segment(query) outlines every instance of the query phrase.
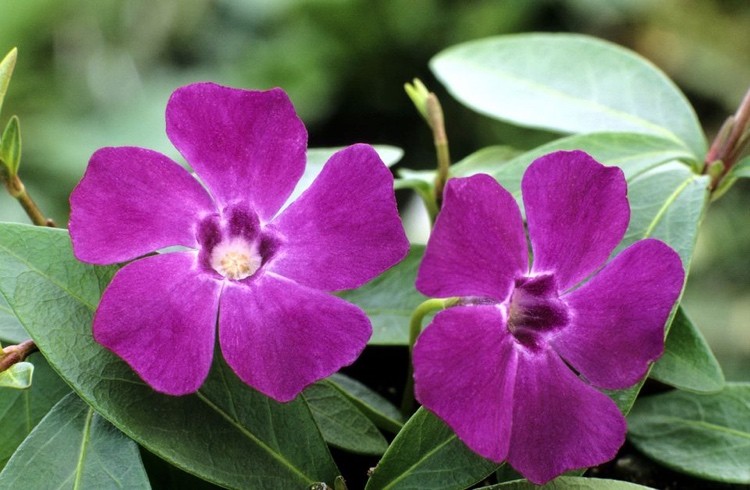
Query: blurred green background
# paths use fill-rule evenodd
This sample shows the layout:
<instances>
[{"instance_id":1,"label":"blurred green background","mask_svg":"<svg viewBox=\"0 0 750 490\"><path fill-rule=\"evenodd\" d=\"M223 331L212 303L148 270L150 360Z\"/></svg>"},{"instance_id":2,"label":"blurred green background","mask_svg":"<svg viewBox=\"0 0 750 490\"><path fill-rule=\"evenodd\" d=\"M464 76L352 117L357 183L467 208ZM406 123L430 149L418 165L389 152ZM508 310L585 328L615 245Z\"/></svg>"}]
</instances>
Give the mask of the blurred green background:
<instances>
[{"instance_id":1,"label":"blurred green background","mask_svg":"<svg viewBox=\"0 0 750 490\"><path fill-rule=\"evenodd\" d=\"M181 160L164 135L164 107L173 88L201 79L245 88L283 87L290 95L310 132L310 146L333 146L360 142L393 144L405 148L404 166L423 169L433 164L431 137L403 92L403 83L419 76L443 99L454 160L492 143L531 148L555 135L515 128L477 115L453 102L432 77L426 64L433 55L452 44L497 34L536 31L581 32L604 38L638 51L665 71L686 92L711 138L726 115L732 113L750 83L750 3L745 0L609 0L497 0L493 1L381 0L0 0L0 57L17 45L20 56L0 120L19 114L23 138L22 177L40 206L61 225L67 221L67 196L83 172L91 152L102 146L134 145L156 149ZM744 181L711 206L703 226L684 302L689 314L709 338L730 380L750 380L750 185ZM28 221L9 196L0 193L0 221Z\"/></svg>"}]
</instances>

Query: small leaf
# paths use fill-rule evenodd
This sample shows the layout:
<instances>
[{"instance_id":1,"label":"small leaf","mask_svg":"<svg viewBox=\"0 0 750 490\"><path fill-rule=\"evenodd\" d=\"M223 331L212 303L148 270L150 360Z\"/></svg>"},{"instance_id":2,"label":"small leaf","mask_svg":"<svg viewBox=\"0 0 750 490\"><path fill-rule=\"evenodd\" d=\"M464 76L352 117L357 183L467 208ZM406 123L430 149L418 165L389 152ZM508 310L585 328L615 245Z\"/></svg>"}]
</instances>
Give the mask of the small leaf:
<instances>
[{"instance_id":1,"label":"small leaf","mask_svg":"<svg viewBox=\"0 0 750 490\"><path fill-rule=\"evenodd\" d=\"M632 490L647 489L651 488L632 483L616 480L567 476L562 476L542 486L536 485L524 480L508 482L479 488L476 490Z\"/></svg>"},{"instance_id":2,"label":"small leaf","mask_svg":"<svg viewBox=\"0 0 750 490\"><path fill-rule=\"evenodd\" d=\"M326 442L334 446L354 453L376 455L382 455L388 446L387 442L374 424L353 404L351 400L328 381L323 380L306 388L303 393L303 397L310 407L313 416Z\"/></svg>"},{"instance_id":3,"label":"small leaf","mask_svg":"<svg viewBox=\"0 0 750 490\"><path fill-rule=\"evenodd\" d=\"M392 404L384 398L364 385L353 379L341 374L335 374L327 379L335 388L339 390L346 396L379 428L394 433L399 432L403 426L404 418L400 411Z\"/></svg>"},{"instance_id":4,"label":"small leaf","mask_svg":"<svg viewBox=\"0 0 750 490\"><path fill-rule=\"evenodd\" d=\"M27 359L35 365L33 384L28 390L19 390L7 388L0 388L0 469L4 466L17 447L26 437L36 425L61 398L70 392L69 388L52 369L40 353L34 353Z\"/></svg>"},{"instance_id":5,"label":"small leaf","mask_svg":"<svg viewBox=\"0 0 750 490\"><path fill-rule=\"evenodd\" d=\"M321 172L325 164L332 155L345 147L337 147L333 148L309 148L307 151L307 161L304 173L298 182L294 190L284 206L287 206L301 195L303 191L309 187ZM399 161L403 155L403 150L395 146L383 145L372 145L386 165L390 167Z\"/></svg>"},{"instance_id":6,"label":"small leaf","mask_svg":"<svg viewBox=\"0 0 750 490\"><path fill-rule=\"evenodd\" d=\"M3 103L16 62L17 56L17 49L13 48L0 62L0 110L2 107Z\"/></svg>"},{"instance_id":7,"label":"small leaf","mask_svg":"<svg viewBox=\"0 0 750 490\"><path fill-rule=\"evenodd\" d=\"M750 484L750 403L750 383L728 383L719 394L703 395L677 391L639 399L628 418L629 438L638 449L656 461L675 470L702 478L731 483Z\"/></svg>"},{"instance_id":8,"label":"small leaf","mask_svg":"<svg viewBox=\"0 0 750 490\"><path fill-rule=\"evenodd\" d=\"M207 380L198 392L192 395L176 397L159 394L141 381L128 365L93 340L91 326L94 309L115 268L94 267L80 263L73 256L67 230L6 223L0 225L0 292L50 363L80 396L100 414L147 449L178 467L214 483L233 488L263 488L270 481L280 487L292 488L320 481L331 482L339 474L303 398L282 405L262 395L242 383L218 354Z\"/></svg>"},{"instance_id":9,"label":"small leaf","mask_svg":"<svg viewBox=\"0 0 750 490\"><path fill-rule=\"evenodd\" d=\"M0 488L106 488L151 489L149 481L142 463L137 445L96 413L72 392L60 401L38 425L16 451L0 475Z\"/></svg>"},{"instance_id":10,"label":"small leaf","mask_svg":"<svg viewBox=\"0 0 750 490\"><path fill-rule=\"evenodd\" d=\"M465 43L450 47L433 58L430 64L433 71L454 97L469 107L488 116L520 125L573 133L584 133L606 131L621 131L651 134L683 143L698 158L706 154L706 142L695 113L685 97L669 79L651 63L633 52L611 43L587 36L567 34L538 34L534 33L494 37Z\"/></svg>"},{"instance_id":11,"label":"small leaf","mask_svg":"<svg viewBox=\"0 0 750 490\"><path fill-rule=\"evenodd\" d=\"M9 368L1 372L0 373L0 388L27 389L31 386L34 367L32 363L28 362L19 362L14 364Z\"/></svg>"},{"instance_id":12,"label":"small leaf","mask_svg":"<svg viewBox=\"0 0 750 490\"><path fill-rule=\"evenodd\" d=\"M666 342L664 355L655 363L650 373L650 377L664 383L680 389L701 393L714 393L720 391L724 386L725 382L723 373L719 364L709 346L700 332L687 316L681 306L677 312L670 328Z\"/></svg>"},{"instance_id":13,"label":"small leaf","mask_svg":"<svg viewBox=\"0 0 750 490\"><path fill-rule=\"evenodd\" d=\"M746 156L737 163L730 171L729 177L738 178L750 178L750 156Z\"/></svg>"},{"instance_id":14,"label":"small leaf","mask_svg":"<svg viewBox=\"0 0 750 490\"><path fill-rule=\"evenodd\" d=\"M452 430L434 415L423 408L419 408L396 437L375 469L366 486L366 490L428 488L433 490L466 488L488 476L499 466L479 456L466 447L457 437Z\"/></svg>"},{"instance_id":15,"label":"small leaf","mask_svg":"<svg viewBox=\"0 0 750 490\"><path fill-rule=\"evenodd\" d=\"M10 119L3 133L0 142L0 160L6 167L9 176L12 177L16 176L19 168L21 153L21 138L18 117L14 115Z\"/></svg>"},{"instance_id":16,"label":"small leaf","mask_svg":"<svg viewBox=\"0 0 750 490\"><path fill-rule=\"evenodd\" d=\"M342 298L362 308L371 320L373 328L373 335L368 344L375 345L408 345L408 338L409 320L414 309L427 298L415 289L416 273L424 251L424 246L413 246L410 252L404 260L370 282L357 289L344 292L340 294Z\"/></svg>"}]
</instances>

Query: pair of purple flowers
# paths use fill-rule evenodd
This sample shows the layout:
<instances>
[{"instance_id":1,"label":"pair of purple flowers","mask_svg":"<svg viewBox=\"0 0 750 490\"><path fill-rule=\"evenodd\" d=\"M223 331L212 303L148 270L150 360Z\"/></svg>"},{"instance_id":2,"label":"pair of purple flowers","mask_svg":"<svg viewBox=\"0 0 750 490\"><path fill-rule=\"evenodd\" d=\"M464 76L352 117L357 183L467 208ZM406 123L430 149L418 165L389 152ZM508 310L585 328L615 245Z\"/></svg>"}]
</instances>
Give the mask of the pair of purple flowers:
<instances>
[{"instance_id":1,"label":"pair of purple flowers","mask_svg":"<svg viewBox=\"0 0 750 490\"><path fill-rule=\"evenodd\" d=\"M167 135L198 175L200 181L164 155L145 149L129 147L99 149L92 157L85 175L71 197L70 232L76 257L98 265L127 262L106 289L94 319L94 339L124 359L153 389L176 396L196 391L208 375L217 338L225 360L245 383L279 401L290 401L308 385L355 361L371 336L370 322L360 309L329 293L362 285L402 259L409 248L396 208L391 174L370 146L356 144L333 155L315 182L296 201L284 207L305 167L306 132L286 95L279 89L263 92L238 90L205 83L178 88L167 105ZM450 181L417 278L417 289L432 297L460 296L459 306L440 312L413 348L417 399L444 420L471 449L492 461L507 461L531 481L542 483L570 469L586 467L612 459L625 438L625 421L613 402L595 388L622 389L637 382L663 350L663 327L683 285L683 269L676 253L658 240L641 240L604 265L624 235L629 219L625 180L619 169L604 167L582 152L557 152L533 162L523 178L523 196L534 262L530 268L522 216L512 196L486 174Z\"/></svg>"}]
</instances>

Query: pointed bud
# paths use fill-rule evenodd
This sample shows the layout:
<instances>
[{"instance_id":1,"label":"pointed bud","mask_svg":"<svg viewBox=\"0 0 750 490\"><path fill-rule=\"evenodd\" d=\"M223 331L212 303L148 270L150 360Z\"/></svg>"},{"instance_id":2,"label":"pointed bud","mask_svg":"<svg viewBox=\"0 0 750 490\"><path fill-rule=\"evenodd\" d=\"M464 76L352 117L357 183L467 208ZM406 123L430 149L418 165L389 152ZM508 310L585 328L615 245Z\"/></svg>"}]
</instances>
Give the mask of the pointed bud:
<instances>
[{"instance_id":1,"label":"pointed bud","mask_svg":"<svg viewBox=\"0 0 750 490\"><path fill-rule=\"evenodd\" d=\"M15 67L17 56L17 49L13 48L0 62L0 108L1 110L4 98L7 91L11 76Z\"/></svg>"}]
</instances>

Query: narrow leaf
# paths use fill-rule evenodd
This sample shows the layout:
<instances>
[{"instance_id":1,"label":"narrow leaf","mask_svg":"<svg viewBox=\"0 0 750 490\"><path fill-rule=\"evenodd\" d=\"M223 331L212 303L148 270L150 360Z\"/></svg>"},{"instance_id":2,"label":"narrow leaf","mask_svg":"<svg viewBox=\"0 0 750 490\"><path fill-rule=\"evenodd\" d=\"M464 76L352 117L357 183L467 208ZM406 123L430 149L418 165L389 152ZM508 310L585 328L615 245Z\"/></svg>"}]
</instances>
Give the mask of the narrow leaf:
<instances>
[{"instance_id":1,"label":"narrow leaf","mask_svg":"<svg viewBox=\"0 0 750 490\"><path fill-rule=\"evenodd\" d=\"M150 489L149 481L142 463L137 445L96 413L72 392L60 401L39 424L17 450L0 475L0 488L107 488Z\"/></svg>"},{"instance_id":2,"label":"narrow leaf","mask_svg":"<svg viewBox=\"0 0 750 490\"><path fill-rule=\"evenodd\" d=\"M9 177L17 174L20 162L21 152L21 138L18 117L14 115L10 119L2 135L0 142L0 159L7 169Z\"/></svg>"},{"instance_id":3,"label":"narrow leaf","mask_svg":"<svg viewBox=\"0 0 750 490\"><path fill-rule=\"evenodd\" d=\"M677 311L669 331L663 356L656 363L650 373L650 377L664 383L680 389L701 393L714 393L720 391L724 386L725 382L723 373L719 364L709 346L700 332L688 317L681 306Z\"/></svg>"},{"instance_id":4,"label":"narrow leaf","mask_svg":"<svg viewBox=\"0 0 750 490\"><path fill-rule=\"evenodd\" d=\"M651 63L633 52L611 43L587 36L568 34L520 34L495 37L465 43L450 47L433 58L430 65L436 75L459 101L485 115L520 125L573 133L620 131L650 134L681 142L698 158L706 154L706 141L693 109L674 83Z\"/></svg>"},{"instance_id":5,"label":"narrow leaf","mask_svg":"<svg viewBox=\"0 0 750 490\"><path fill-rule=\"evenodd\" d=\"M677 391L639 399L628 418L630 440L638 449L660 463L675 470L702 478L731 483L750 484L750 403L750 383L727 383L723 391L717 394L703 395Z\"/></svg>"},{"instance_id":6,"label":"narrow leaf","mask_svg":"<svg viewBox=\"0 0 750 490\"><path fill-rule=\"evenodd\" d=\"M13 48L0 62L0 110L2 107L3 103L16 62L17 56L17 49Z\"/></svg>"},{"instance_id":7,"label":"narrow leaf","mask_svg":"<svg viewBox=\"0 0 750 490\"><path fill-rule=\"evenodd\" d=\"M331 445L354 453L376 455L380 455L384 453L388 445L387 441L372 422L359 409L353 402L326 379L305 389L302 395L310 407L313 416L325 440Z\"/></svg>"},{"instance_id":8,"label":"narrow leaf","mask_svg":"<svg viewBox=\"0 0 750 490\"><path fill-rule=\"evenodd\" d=\"M400 411L390 402L358 381L341 374L335 374L327 379L332 385L346 396L379 428L395 434L403 428L404 418Z\"/></svg>"},{"instance_id":9,"label":"narrow leaf","mask_svg":"<svg viewBox=\"0 0 750 490\"><path fill-rule=\"evenodd\" d=\"M433 490L466 488L481 480L494 471L498 465L479 456L466 447L457 437L450 428L430 412L421 407L407 422L402 430L396 437L377 466L366 486L366 490L428 488Z\"/></svg>"},{"instance_id":10,"label":"narrow leaf","mask_svg":"<svg viewBox=\"0 0 750 490\"><path fill-rule=\"evenodd\" d=\"M0 388L27 389L31 387L34 368L33 363L27 362L18 362L0 373Z\"/></svg>"},{"instance_id":11,"label":"narrow leaf","mask_svg":"<svg viewBox=\"0 0 750 490\"><path fill-rule=\"evenodd\" d=\"M196 394L180 397L167 396L155 392L138 378L127 365L113 354L94 342L91 332L92 315L100 296L114 269L89 266L78 262L73 257L67 231L16 224L0 224L0 290L47 359L83 399L110 422L150 451L178 467L214 483L233 488L293 487L306 486L318 481L332 482L338 472L305 402L301 398L286 404L277 403L244 385L217 355L208 379Z\"/></svg>"}]
</instances>

